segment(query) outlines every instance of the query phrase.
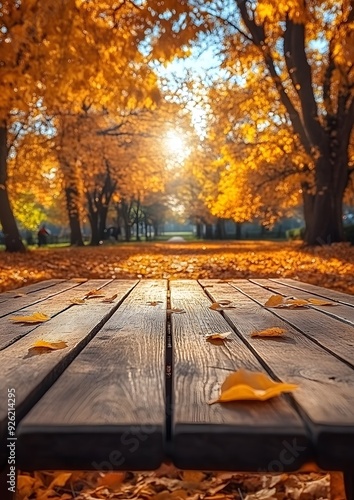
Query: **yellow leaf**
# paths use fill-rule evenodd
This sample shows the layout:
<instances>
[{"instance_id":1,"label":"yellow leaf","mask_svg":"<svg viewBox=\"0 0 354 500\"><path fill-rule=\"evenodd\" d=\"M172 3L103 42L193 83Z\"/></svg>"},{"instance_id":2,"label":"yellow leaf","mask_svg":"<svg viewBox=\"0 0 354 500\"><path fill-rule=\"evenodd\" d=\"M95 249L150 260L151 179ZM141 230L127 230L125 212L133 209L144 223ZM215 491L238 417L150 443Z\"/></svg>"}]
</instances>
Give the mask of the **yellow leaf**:
<instances>
[{"instance_id":1,"label":"yellow leaf","mask_svg":"<svg viewBox=\"0 0 354 500\"><path fill-rule=\"evenodd\" d=\"M102 302L107 303L113 303L116 298L117 298L118 294L114 294L113 296L109 297L106 298L102 300Z\"/></svg>"},{"instance_id":2,"label":"yellow leaf","mask_svg":"<svg viewBox=\"0 0 354 500\"><path fill-rule=\"evenodd\" d=\"M14 316L9 319L13 321L13 322L20 323L41 323L49 320L51 318L45 314L40 312L36 312L29 316Z\"/></svg>"},{"instance_id":3,"label":"yellow leaf","mask_svg":"<svg viewBox=\"0 0 354 500\"><path fill-rule=\"evenodd\" d=\"M218 399L210 402L209 405L218 402L227 402L239 400L256 400L263 401L276 396L284 392L289 392L296 389L298 385L280 382L280 383L271 380L266 374L259 372L252 372L242 369L240 369L227 377L221 387L221 393Z\"/></svg>"},{"instance_id":4,"label":"yellow leaf","mask_svg":"<svg viewBox=\"0 0 354 500\"><path fill-rule=\"evenodd\" d=\"M78 298L74 298L70 300L70 303L77 305L81 305L86 303L85 300L85 299Z\"/></svg>"},{"instance_id":5,"label":"yellow leaf","mask_svg":"<svg viewBox=\"0 0 354 500\"><path fill-rule=\"evenodd\" d=\"M253 337L278 337L283 335L286 331L285 329L277 327L273 327L258 331L256 331L252 332L250 336Z\"/></svg>"},{"instance_id":6,"label":"yellow leaf","mask_svg":"<svg viewBox=\"0 0 354 500\"><path fill-rule=\"evenodd\" d=\"M286 307L292 309L300 307L305 307L309 305L308 301L304 299L286 299L285 302L279 307Z\"/></svg>"},{"instance_id":7,"label":"yellow leaf","mask_svg":"<svg viewBox=\"0 0 354 500\"><path fill-rule=\"evenodd\" d=\"M104 297L105 295L100 290L94 289L90 291L85 295L85 298L89 299L90 298Z\"/></svg>"},{"instance_id":8,"label":"yellow leaf","mask_svg":"<svg viewBox=\"0 0 354 500\"><path fill-rule=\"evenodd\" d=\"M67 348L67 343L63 341L54 342L50 342L42 340L39 340L35 342L32 347L36 347L45 348L52 350L56 350L65 348L66 346Z\"/></svg>"},{"instance_id":9,"label":"yellow leaf","mask_svg":"<svg viewBox=\"0 0 354 500\"><path fill-rule=\"evenodd\" d=\"M282 296L278 295L273 295L266 301L265 306L268 307L278 307L281 303L282 305L284 300Z\"/></svg>"},{"instance_id":10,"label":"yellow leaf","mask_svg":"<svg viewBox=\"0 0 354 500\"><path fill-rule=\"evenodd\" d=\"M332 302L325 299L311 298L310 299L309 297L308 302L313 305L324 306L335 306L339 304Z\"/></svg>"},{"instance_id":11,"label":"yellow leaf","mask_svg":"<svg viewBox=\"0 0 354 500\"><path fill-rule=\"evenodd\" d=\"M206 340L213 340L218 339L223 340L228 339L228 337L233 333L230 331L222 333L212 333L208 334L205 336Z\"/></svg>"},{"instance_id":12,"label":"yellow leaf","mask_svg":"<svg viewBox=\"0 0 354 500\"><path fill-rule=\"evenodd\" d=\"M98 486L105 486L112 490L113 490L119 487L124 480L125 478L126 473L124 472L108 472L101 477L98 482Z\"/></svg>"}]
</instances>

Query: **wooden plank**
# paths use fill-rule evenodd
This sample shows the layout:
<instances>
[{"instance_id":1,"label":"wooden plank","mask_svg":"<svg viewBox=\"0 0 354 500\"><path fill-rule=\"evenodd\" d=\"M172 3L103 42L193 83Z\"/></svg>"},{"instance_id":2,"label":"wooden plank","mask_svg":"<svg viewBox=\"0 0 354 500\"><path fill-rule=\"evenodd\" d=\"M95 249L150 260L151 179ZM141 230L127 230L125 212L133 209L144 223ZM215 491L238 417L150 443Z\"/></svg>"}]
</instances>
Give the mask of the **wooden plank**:
<instances>
[{"instance_id":1,"label":"wooden plank","mask_svg":"<svg viewBox=\"0 0 354 500\"><path fill-rule=\"evenodd\" d=\"M80 285L76 280L69 280L67 281L62 281L51 287L36 291L23 297L19 297L12 300L14 301L9 300L1 304L0 311L0 318L13 313L20 310L32 305L37 304L48 298L56 295L62 292Z\"/></svg>"},{"instance_id":2,"label":"wooden plank","mask_svg":"<svg viewBox=\"0 0 354 500\"><path fill-rule=\"evenodd\" d=\"M132 292L110 319L76 358L51 388L22 421L18 430L19 439L18 454L19 466L27 470L46 467L56 469L65 466L70 468L99 469L119 468L124 469L153 469L160 465L164 457L165 411L165 352L167 282L163 280L143 280ZM162 301L155 306L148 305L146 301Z\"/></svg>"},{"instance_id":3,"label":"wooden plank","mask_svg":"<svg viewBox=\"0 0 354 500\"><path fill-rule=\"evenodd\" d=\"M298 290L302 290L313 294L317 296L326 298L330 300L354 307L354 295L347 294L339 291L333 290L303 282L291 279L283 278L279 278L273 279L272 277L271 281L289 286L293 288Z\"/></svg>"},{"instance_id":4,"label":"wooden plank","mask_svg":"<svg viewBox=\"0 0 354 500\"><path fill-rule=\"evenodd\" d=\"M216 301L228 299L233 301L236 308L222 312L226 319L238 332L247 344L268 367L275 376L282 379L295 381L300 386L291 396L302 410L312 431L315 446L319 449L317 460L319 465L325 469L344 467L354 462L354 370L326 351L290 325L289 315L292 323L296 323L298 318L309 312L316 313L316 311L296 310L281 310L264 308L263 304L272 293L246 280L234 280L232 285L216 285L206 288L208 294ZM250 338L250 332L274 326L288 329L287 337L274 339ZM280 317L279 311L288 315L286 324ZM314 321L311 328L317 328ZM349 326L336 322L341 326ZM337 330L333 336L337 336ZM331 332L327 333L331 338ZM206 284L205 280L201 283Z\"/></svg>"},{"instance_id":5,"label":"wooden plank","mask_svg":"<svg viewBox=\"0 0 354 500\"><path fill-rule=\"evenodd\" d=\"M101 299L93 299L85 306L74 306L66 310L42 324L12 345L1 351L0 406L0 438L2 439L5 434L7 423L7 400L4 396L9 388L15 388L16 394L16 414L17 423L55 381L75 357L91 339L117 308L120 302L130 291L137 282L130 280L118 280L104 287L107 295L118 293L118 297L114 303L103 303ZM28 351L38 339L53 341L67 341L67 348L40 355L29 357ZM4 457L5 449L0 448L0 464Z\"/></svg>"},{"instance_id":6,"label":"wooden plank","mask_svg":"<svg viewBox=\"0 0 354 500\"><path fill-rule=\"evenodd\" d=\"M12 300L15 298L19 298L18 295L21 294L27 295L28 294L51 287L61 282L66 281L63 279L54 279L50 280L46 280L32 284L21 287L4 292L0 294L0 303L6 302L8 300Z\"/></svg>"},{"instance_id":7,"label":"wooden plank","mask_svg":"<svg viewBox=\"0 0 354 500\"><path fill-rule=\"evenodd\" d=\"M296 309L292 310L277 308L269 309L272 313L282 319L295 328L299 330L311 340L354 367L354 330L353 325L344 323L334 317L330 317L322 312L319 307L308 309ZM269 297L273 294L272 290L262 288L257 285L248 284L249 290L253 299L257 300L259 304L263 305ZM342 308L351 310L347 306L341 305L331 308L336 309ZM242 290L246 292L246 285L242 284ZM282 285L278 284L278 290L280 291ZM235 287L240 288L235 280ZM286 293L286 288L282 290ZM345 315L347 313L341 312Z\"/></svg>"},{"instance_id":8,"label":"wooden plank","mask_svg":"<svg viewBox=\"0 0 354 500\"><path fill-rule=\"evenodd\" d=\"M209 309L210 301L197 283L190 280L175 280L170 282L171 306L186 310L184 314L172 314L172 330L174 361L173 366L172 439L172 458L175 464L182 468L205 468L209 470L267 470L273 472L287 470L295 470L311 456L305 429L300 418L284 396L273 399L263 403L255 402L240 402L208 405L208 401L217 397L222 383L228 374L242 367L255 371L265 371L257 359L234 332L231 340L223 345L213 345L205 340L205 333L230 331L230 327L220 313ZM289 451L292 445L295 452Z\"/></svg>"},{"instance_id":9,"label":"wooden plank","mask_svg":"<svg viewBox=\"0 0 354 500\"><path fill-rule=\"evenodd\" d=\"M337 305L333 306L320 306L312 305L311 309L334 318L348 323L354 327L354 308L350 306L333 301L330 301ZM279 294L285 296L292 296L307 300L310 298L316 298L312 293L303 291L301 290L297 291L286 285L278 283L276 284L268 279L251 279L250 281L259 285L276 294ZM353 341L351 343L353 346ZM354 361L354 356L352 358ZM327 327L328 330L329 325Z\"/></svg>"},{"instance_id":10,"label":"wooden plank","mask_svg":"<svg viewBox=\"0 0 354 500\"><path fill-rule=\"evenodd\" d=\"M111 280L98 279L100 280L90 280L80 285L79 282L74 288L70 288L61 292L57 290L58 293L52 294L47 298L23 308L13 316L18 316L31 315L36 312L42 312L52 317L73 306L69 300L77 297L82 299L91 289L99 289L113 281ZM8 315L0 318L0 351L17 341L39 326L34 324L25 324L13 323Z\"/></svg>"}]
</instances>

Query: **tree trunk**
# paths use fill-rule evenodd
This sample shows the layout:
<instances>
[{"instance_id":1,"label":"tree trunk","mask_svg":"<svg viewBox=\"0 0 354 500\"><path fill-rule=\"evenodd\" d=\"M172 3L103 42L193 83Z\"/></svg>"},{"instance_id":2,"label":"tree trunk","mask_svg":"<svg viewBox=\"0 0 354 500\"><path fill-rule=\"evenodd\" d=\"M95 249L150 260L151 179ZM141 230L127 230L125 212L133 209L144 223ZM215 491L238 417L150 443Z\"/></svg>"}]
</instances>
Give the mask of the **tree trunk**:
<instances>
[{"instance_id":1,"label":"tree trunk","mask_svg":"<svg viewBox=\"0 0 354 500\"><path fill-rule=\"evenodd\" d=\"M225 220L219 218L216 223L215 234L215 238L217 239L224 240L226 235L225 228Z\"/></svg>"},{"instance_id":2,"label":"tree trunk","mask_svg":"<svg viewBox=\"0 0 354 500\"><path fill-rule=\"evenodd\" d=\"M99 211L99 219L98 226L99 240L103 240L105 236L106 225L108 210L108 206L104 205L103 205Z\"/></svg>"},{"instance_id":3,"label":"tree trunk","mask_svg":"<svg viewBox=\"0 0 354 500\"><path fill-rule=\"evenodd\" d=\"M205 239L213 239L213 228L212 224L206 224L205 227Z\"/></svg>"},{"instance_id":4,"label":"tree trunk","mask_svg":"<svg viewBox=\"0 0 354 500\"><path fill-rule=\"evenodd\" d=\"M199 239L203 238L202 237L202 223L198 222L197 224L196 222L196 237Z\"/></svg>"},{"instance_id":5,"label":"tree trunk","mask_svg":"<svg viewBox=\"0 0 354 500\"><path fill-rule=\"evenodd\" d=\"M81 230L80 220L79 215L79 210L77 200L78 195L77 190L73 187L66 187L65 190L67 208L70 228L70 244L73 246L84 246Z\"/></svg>"},{"instance_id":6,"label":"tree trunk","mask_svg":"<svg viewBox=\"0 0 354 500\"><path fill-rule=\"evenodd\" d=\"M237 240L241 240L242 234L242 223L238 222L235 222L235 239Z\"/></svg>"},{"instance_id":7,"label":"tree trunk","mask_svg":"<svg viewBox=\"0 0 354 500\"><path fill-rule=\"evenodd\" d=\"M0 221L4 235L5 245L6 252L23 252L26 250L20 236L10 203L7 190L7 128L6 123L2 123L0 127Z\"/></svg>"}]
</instances>

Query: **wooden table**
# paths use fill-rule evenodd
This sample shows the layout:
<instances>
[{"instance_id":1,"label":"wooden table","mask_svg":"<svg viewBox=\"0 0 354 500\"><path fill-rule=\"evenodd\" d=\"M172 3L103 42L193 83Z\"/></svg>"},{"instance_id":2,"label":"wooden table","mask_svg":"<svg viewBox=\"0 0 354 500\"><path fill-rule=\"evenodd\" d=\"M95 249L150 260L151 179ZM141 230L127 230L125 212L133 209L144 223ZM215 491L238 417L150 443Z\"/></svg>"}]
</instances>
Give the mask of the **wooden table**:
<instances>
[{"instance_id":1,"label":"wooden table","mask_svg":"<svg viewBox=\"0 0 354 500\"><path fill-rule=\"evenodd\" d=\"M354 296L287 279L221 280L86 280L47 280L0 296L0 358L1 368L0 391L0 422L2 482L9 471L7 462L12 446L15 451L16 467L24 470L47 469L155 469L167 458L179 467L192 469L282 472L294 470L313 460L323 469L345 471L349 498L353 498L352 485L354 465ZM218 397L221 384L227 375L241 367L267 373L274 379L299 384L297 391L263 402L239 402L209 405L209 401ZM263 305L273 293L300 298L327 297L337 306L313 306L302 309L270 309ZM29 350L37 339L67 342L66 348L30 357ZM15 389L16 407L16 440L9 434L8 389ZM249 336L252 331L276 326L286 328L287 334L280 338L261 339ZM11 322L11 317L29 315L39 311L50 316L50 320L40 324L19 324ZM231 340L217 346L205 340L206 333L232 331ZM219 312L209 309L210 303L228 299L236 307ZM71 300L84 297L94 289L99 289L105 296L88 298L83 305L74 305ZM182 313L168 311L172 308L183 309ZM112 302L102 301L116 295Z\"/></svg>"}]
</instances>

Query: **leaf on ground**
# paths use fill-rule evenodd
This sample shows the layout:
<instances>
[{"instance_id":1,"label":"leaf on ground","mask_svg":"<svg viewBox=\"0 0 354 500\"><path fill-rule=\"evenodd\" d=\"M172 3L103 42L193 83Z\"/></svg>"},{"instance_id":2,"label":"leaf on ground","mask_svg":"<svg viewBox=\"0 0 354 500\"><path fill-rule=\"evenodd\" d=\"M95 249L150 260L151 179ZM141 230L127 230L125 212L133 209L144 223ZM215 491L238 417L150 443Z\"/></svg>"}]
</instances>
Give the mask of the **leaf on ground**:
<instances>
[{"instance_id":1,"label":"leaf on ground","mask_svg":"<svg viewBox=\"0 0 354 500\"><path fill-rule=\"evenodd\" d=\"M276 337L283 336L286 332L287 330L282 328L276 327L272 327L265 329L261 330L252 332L250 336L253 337Z\"/></svg>"},{"instance_id":2,"label":"leaf on ground","mask_svg":"<svg viewBox=\"0 0 354 500\"><path fill-rule=\"evenodd\" d=\"M121 484L124 480L126 476L125 472L118 471L116 472L109 472L100 477L99 482L98 480L97 486L105 486L112 490L117 489Z\"/></svg>"},{"instance_id":3,"label":"leaf on ground","mask_svg":"<svg viewBox=\"0 0 354 500\"><path fill-rule=\"evenodd\" d=\"M163 491L151 497L150 496L150 500L187 500L188 496L187 497L187 492L184 490L181 489L177 490L172 491L174 492L170 492L167 490Z\"/></svg>"},{"instance_id":4,"label":"leaf on ground","mask_svg":"<svg viewBox=\"0 0 354 500\"><path fill-rule=\"evenodd\" d=\"M63 341L54 342L50 342L42 340L39 340L34 343L32 347L28 349L28 355L26 355L30 357L32 356L44 354L51 352L55 350L59 350L68 347L67 343Z\"/></svg>"},{"instance_id":5,"label":"leaf on ground","mask_svg":"<svg viewBox=\"0 0 354 500\"><path fill-rule=\"evenodd\" d=\"M148 300L147 305L154 306L159 305L157 304L163 303L163 302L159 300L157 301L149 301Z\"/></svg>"},{"instance_id":6,"label":"leaf on ground","mask_svg":"<svg viewBox=\"0 0 354 500\"><path fill-rule=\"evenodd\" d=\"M200 483L205 478L205 474L203 472L199 471L190 470L186 470L182 472L183 481L193 483Z\"/></svg>"},{"instance_id":7,"label":"leaf on ground","mask_svg":"<svg viewBox=\"0 0 354 500\"><path fill-rule=\"evenodd\" d=\"M209 404L226 402L241 400L255 400L264 401L285 392L289 392L296 389L298 385L281 382L276 382L269 378L266 374L259 372L251 372L244 369L240 369L227 377L221 387L221 392L219 398L210 402Z\"/></svg>"},{"instance_id":8,"label":"leaf on ground","mask_svg":"<svg viewBox=\"0 0 354 500\"><path fill-rule=\"evenodd\" d=\"M247 495L246 494L245 500L278 500L278 497L276 492L276 488L271 488L273 489L264 489L260 490L255 493L251 493Z\"/></svg>"},{"instance_id":9,"label":"leaf on ground","mask_svg":"<svg viewBox=\"0 0 354 500\"><path fill-rule=\"evenodd\" d=\"M84 298L89 299L93 298L104 297L105 295L102 291L95 289L93 289L86 294Z\"/></svg>"},{"instance_id":10,"label":"leaf on ground","mask_svg":"<svg viewBox=\"0 0 354 500\"><path fill-rule=\"evenodd\" d=\"M216 333L210 333L205 335L206 340L214 340L218 339L223 340L230 338L228 337L233 333L230 331L222 333L214 332Z\"/></svg>"},{"instance_id":11,"label":"leaf on ground","mask_svg":"<svg viewBox=\"0 0 354 500\"><path fill-rule=\"evenodd\" d=\"M169 308L171 309L167 309L167 313L171 314L172 313L180 314L185 313L187 312L183 309L179 308Z\"/></svg>"},{"instance_id":12,"label":"leaf on ground","mask_svg":"<svg viewBox=\"0 0 354 500\"><path fill-rule=\"evenodd\" d=\"M85 299L78 298L74 298L70 300L70 303L75 305L79 305L86 304L86 303Z\"/></svg>"},{"instance_id":13,"label":"leaf on ground","mask_svg":"<svg viewBox=\"0 0 354 500\"><path fill-rule=\"evenodd\" d=\"M338 304L325 299L311 298L309 298L308 301L311 305L324 306L337 306Z\"/></svg>"},{"instance_id":14,"label":"leaf on ground","mask_svg":"<svg viewBox=\"0 0 354 500\"><path fill-rule=\"evenodd\" d=\"M65 486L65 485L70 478L71 478L72 474L71 472L63 472L56 476L50 484L49 487L49 489L53 489L56 487L61 487Z\"/></svg>"},{"instance_id":15,"label":"leaf on ground","mask_svg":"<svg viewBox=\"0 0 354 500\"><path fill-rule=\"evenodd\" d=\"M105 298L101 301L104 303L113 303L116 298L117 298L118 294L117 293L115 294L110 297Z\"/></svg>"},{"instance_id":16,"label":"leaf on ground","mask_svg":"<svg viewBox=\"0 0 354 500\"><path fill-rule=\"evenodd\" d=\"M228 302L226 305L225 301L220 301L222 302L216 302L212 303L209 307L209 309L217 311L220 311L228 309L233 309L236 307L228 305L229 304L232 302Z\"/></svg>"},{"instance_id":17,"label":"leaf on ground","mask_svg":"<svg viewBox=\"0 0 354 500\"><path fill-rule=\"evenodd\" d=\"M27 316L14 316L10 318L10 320L16 323L40 323L48 321L51 317L41 312L36 312L31 315Z\"/></svg>"}]
</instances>

